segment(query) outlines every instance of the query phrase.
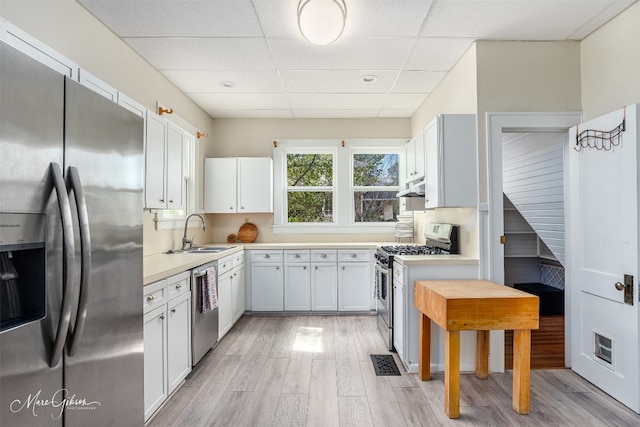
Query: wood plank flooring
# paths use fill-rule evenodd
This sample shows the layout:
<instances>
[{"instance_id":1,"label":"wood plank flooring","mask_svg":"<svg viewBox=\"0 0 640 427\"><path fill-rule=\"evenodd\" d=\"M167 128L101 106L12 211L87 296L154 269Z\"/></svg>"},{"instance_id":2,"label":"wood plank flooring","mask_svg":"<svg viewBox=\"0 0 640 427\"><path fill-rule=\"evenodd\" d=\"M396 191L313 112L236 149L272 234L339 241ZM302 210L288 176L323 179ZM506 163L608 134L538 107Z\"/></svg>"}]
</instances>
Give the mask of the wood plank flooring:
<instances>
[{"instance_id":1,"label":"wood plank flooring","mask_svg":"<svg viewBox=\"0 0 640 427\"><path fill-rule=\"evenodd\" d=\"M569 370L538 370L531 373L531 412L527 415L517 415L511 408L511 371L502 374L491 373L488 380L479 380L472 374L461 375L461 411L459 420L449 420L444 413L444 386L442 373L433 373L431 381L421 382L415 374L406 374L395 354L402 376L376 376L369 355L374 354L389 354L377 329L375 316L243 316L213 351L206 356L148 425L152 427L170 426L510 426L640 426L640 417Z\"/></svg>"}]
</instances>

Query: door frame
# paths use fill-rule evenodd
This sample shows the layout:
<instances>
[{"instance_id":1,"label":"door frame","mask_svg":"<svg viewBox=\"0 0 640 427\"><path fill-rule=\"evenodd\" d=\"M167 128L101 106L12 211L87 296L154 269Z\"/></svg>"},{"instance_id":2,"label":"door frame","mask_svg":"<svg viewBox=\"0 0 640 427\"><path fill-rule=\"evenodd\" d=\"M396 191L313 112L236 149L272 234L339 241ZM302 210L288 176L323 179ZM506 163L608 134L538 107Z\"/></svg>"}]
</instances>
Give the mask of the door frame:
<instances>
[{"instance_id":1,"label":"door frame","mask_svg":"<svg viewBox=\"0 0 640 427\"><path fill-rule=\"evenodd\" d=\"M503 129L513 131L532 132L551 131L564 132L582 121L582 112L486 112L487 169L488 190L487 194L488 206L479 205L479 209L481 229L480 244L481 273L484 278L499 283L504 283L504 245L500 243L499 236L504 235L503 202L502 137ZM494 372L504 372L504 331L491 331L490 348L490 370ZM565 289L565 365L570 367L571 355L570 349L571 340L570 307L571 291L570 286Z\"/></svg>"}]
</instances>

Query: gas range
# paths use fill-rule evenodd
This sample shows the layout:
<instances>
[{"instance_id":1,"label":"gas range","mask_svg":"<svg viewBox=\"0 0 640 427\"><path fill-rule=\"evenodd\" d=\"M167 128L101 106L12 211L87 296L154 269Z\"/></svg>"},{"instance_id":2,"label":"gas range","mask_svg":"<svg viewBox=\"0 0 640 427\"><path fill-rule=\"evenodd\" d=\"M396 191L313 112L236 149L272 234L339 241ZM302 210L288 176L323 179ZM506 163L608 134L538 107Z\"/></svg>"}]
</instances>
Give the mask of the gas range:
<instances>
[{"instance_id":1,"label":"gas range","mask_svg":"<svg viewBox=\"0 0 640 427\"><path fill-rule=\"evenodd\" d=\"M390 266L393 261L393 256L398 255L435 255L450 254L450 251L439 247L424 245L390 245L388 246L382 246L377 249L375 256L376 260L381 264Z\"/></svg>"}]
</instances>

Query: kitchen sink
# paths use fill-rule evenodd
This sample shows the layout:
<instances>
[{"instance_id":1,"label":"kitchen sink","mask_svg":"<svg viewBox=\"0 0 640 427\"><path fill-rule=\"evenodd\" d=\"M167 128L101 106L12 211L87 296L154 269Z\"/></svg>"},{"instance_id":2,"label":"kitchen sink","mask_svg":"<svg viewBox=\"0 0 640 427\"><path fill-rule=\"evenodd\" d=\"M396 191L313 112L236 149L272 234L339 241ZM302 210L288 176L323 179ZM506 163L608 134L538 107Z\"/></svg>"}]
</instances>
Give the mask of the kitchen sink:
<instances>
[{"instance_id":1,"label":"kitchen sink","mask_svg":"<svg viewBox=\"0 0 640 427\"><path fill-rule=\"evenodd\" d=\"M216 253L225 251L236 247L234 246L217 247L215 246L205 246L201 247L195 247L191 249L187 250L169 250L167 253L169 254L176 253Z\"/></svg>"}]
</instances>

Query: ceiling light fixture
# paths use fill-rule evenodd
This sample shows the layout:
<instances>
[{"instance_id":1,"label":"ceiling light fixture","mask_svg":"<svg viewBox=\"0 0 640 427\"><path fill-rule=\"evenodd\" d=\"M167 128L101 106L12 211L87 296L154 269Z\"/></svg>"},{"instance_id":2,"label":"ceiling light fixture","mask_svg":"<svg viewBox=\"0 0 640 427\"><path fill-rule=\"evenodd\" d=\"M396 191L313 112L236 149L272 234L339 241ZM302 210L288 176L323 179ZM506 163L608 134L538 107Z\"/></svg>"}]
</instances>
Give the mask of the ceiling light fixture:
<instances>
[{"instance_id":1,"label":"ceiling light fixture","mask_svg":"<svg viewBox=\"0 0 640 427\"><path fill-rule=\"evenodd\" d=\"M232 81L221 81L220 80L219 85L225 88L232 88L236 86L236 83Z\"/></svg>"},{"instance_id":2,"label":"ceiling light fixture","mask_svg":"<svg viewBox=\"0 0 640 427\"><path fill-rule=\"evenodd\" d=\"M377 81L378 77L375 75L365 75L361 77L361 81L364 83L372 83L376 81Z\"/></svg>"},{"instance_id":3,"label":"ceiling light fixture","mask_svg":"<svg viewBox=\"0 0 640 427\"><path fill-rule=\"evenodd\" d=\"M297 13L298 17L298 26L301 33L308 41L318 45L326 45L331 43L338 39L344 30L346 19L346 5L344 0L300 0Z\"/></svg>"}]
</instances>

